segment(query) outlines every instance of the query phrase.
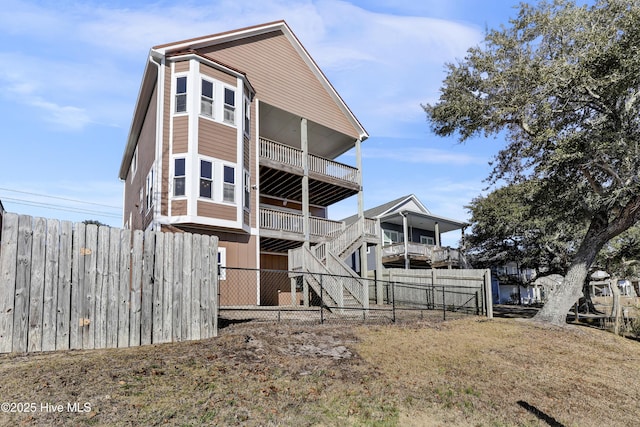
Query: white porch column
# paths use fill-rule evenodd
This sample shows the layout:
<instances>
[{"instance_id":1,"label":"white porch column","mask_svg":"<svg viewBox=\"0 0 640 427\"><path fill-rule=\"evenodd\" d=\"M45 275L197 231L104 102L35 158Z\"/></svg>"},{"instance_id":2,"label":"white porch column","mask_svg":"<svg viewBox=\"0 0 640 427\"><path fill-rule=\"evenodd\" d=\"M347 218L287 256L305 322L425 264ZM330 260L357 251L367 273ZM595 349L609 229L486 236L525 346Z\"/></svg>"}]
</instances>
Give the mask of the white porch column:
<instances>
[{"instance_id":1,"label":"white porch column","mask_svg":"<svg viewBox=\"0 0 640 427\"><path fill-rule=\"evenodd\" d=\"M435 242L436 246L440 247L440 238L439 223L437 222L435 222Z\"/></svg>"},{"instance_id":2,"label":"white porch column","mask_svg":"<svg viewBox=\"0 0 640 427\"><path fill-rule=\"evenodd\" d=\"M356 166L359 172L358 212L360 224L360 232L363 237L365 233L364 202L363 187L362 161L361 148L361 140L357 139L355 144L356 152ZM368 263L367 244L366 239L363 239L359 252L360 256L360 274L362 278L367 279L368 277ZM363 305L365 308L369 308L369 285L368 280L363 280L364 290L364 298Z\"/></svg>"},{"instance_id":3,"label":"white porch column","mask_svg":"<svg viewBox=\"0 0 640 427\"><path fill-rule=\"evenodd\" d=\"M383 233L379 217L376 221L377 225L376 226L379 233L379 242L375 247L376 255L375 253L376 261L376 303L380 305L384 304L384 298L383 285L384 281L383 270L384 267L382 261L382 250L384 242Z\"/></svg>"},{"instance_id":4,"label":"white porch column","mask_svg":"<svg viewBox=\"0 0 640 427\"><path fill-rule=\"evenodd\" d=\"M404 238L403 236L404 244L404 253L405 269L410 269L410 263L408 255L408 225L407 216L406 212L400 212L400 214L403 218L403 232Z\"/></svg>"},{"instance_id":5,"label":"white porch column","mask_svg":"<svg viewBox=\"0 0 640 427\"><path fill-rule=\"evenodd\" d=\"M309 180L308 143L307 122L307 118L301 118L301 131L300 133L301 141L303 173L302 182L302 200L303 222L304 246L309 249L310 245L310 226L309 203Z\"/></svg>"}]
</instances>

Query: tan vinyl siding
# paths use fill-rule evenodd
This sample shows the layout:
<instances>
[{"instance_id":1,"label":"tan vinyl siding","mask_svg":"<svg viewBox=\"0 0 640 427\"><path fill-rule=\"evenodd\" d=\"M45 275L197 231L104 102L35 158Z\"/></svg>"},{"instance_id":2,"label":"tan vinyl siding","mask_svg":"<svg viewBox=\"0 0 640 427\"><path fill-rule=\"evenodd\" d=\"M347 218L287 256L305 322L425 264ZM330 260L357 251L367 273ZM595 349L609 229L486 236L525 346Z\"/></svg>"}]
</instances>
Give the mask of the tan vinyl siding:
<instances>
[{"instance_id":1,"label":"tan vinyl siding","mask_svg":"<svg viewBox=\"0 0 640 427\"><path fill-rule=\"evenodd\" d=\"M243 218L244 224L251 226L250 219L250 214L249 212L245 210L243 213Z\"/></svg>"},{"instance_id":2,"label":"tan vinyl siding","mask_svg":"<svg viewBox=\"0 0 640 427\"><path fill-rule=\"evenodd\" d=\"M171 216L182 216L187 215L187 200L172 200L171 205Z\"/></svg>"},{"instance_id":3,"label":"tan vinyl siding","mask_svg":"<svg viewBox=\"0 0 640 427\"><path fill-rule=\"evenodd\" d=\"M232 64L236 68L246 73L261 100L284 110L306 118L357 139L359 134L333 99L282 32L278 31L218 45L200 50L203 54L223 63Z\"/></svg>"},{"instance_id":4,"label":"tan vinyl siding","mask_svg":"<svg viewBox=\"0 0 640 427\"><path fill-rule=\"evenodd\" d=\"M237 141L236 136L238 131L236 128L209 120L204 118L199 118L198 153L202 155L219 159L234 163L237 163Z\"/></svg>"},{"instance_id":5,"label":"tan vinyl siding","mask_svg":"<svg viewBox=\"0 0 640 427\"><path fill-rule=\"evenodd\" d=\"M131 168L126 180L125 197L125 219L126 222L131 214L131 222L128 226L132 229L145 229L152 219L151 211L147 211L143 204L143 210L141 214L140 209L140 189L145 190L146 178L155 160L156 121L157 103L157 86L153 91L140 133L137 143L137 169L135 174L131 177Z\"/></svg>"},{"instance_id":6,"label":"tan vinyl siding","mask_svg":"<svg viewBox=\"0 0 640 427\"><path fill-rule=\"evenodd\" d=\"M178 116L173 118L173 154L182 153L186 153L188 150L188 134L189 130L188 128L189 120L188 116Z\"/></svg>"},{"instance_id":7,"label":"tan vinyl siding","mask_svg":"<svg viewBox=\"0 0 640 427\"><path fill-rule=\"evenodd\" d=\"M162 169L161 186L162 190L161 197L161 207L160 211L162 216L168 216L168 202L169 182L170 146L169 142L170 138L170 110L171 88L171 75L170 68L167 64L164 68L164 85L163 120L162 160Z\"/></svg>"},{"instance_id":8,"label":"tan vinyl siding","mask_svg":"<svg viewBox=\"0 0 640 427\"><path fill-rule=\"evenodd\" d=\"M176 73L185 72L189 71L189 61L187 60L188 61L183 61L175 62L175 71Z\"/></svg>"},{"instance_id":9,"label":"tan vinyl siding","mask_svg":"<svg viewBox=\"0 0 640 427\"><path fill-rule=\"evenodd\" d=\"M237 81L236 77L202 63L200 63L200 73L212 78L218 80L231 86L236 87L237 85Z\"/></svg>"},{"instance_id":10,"label":"tan vinyl siding","mask_svg":"<svg viewBox=\"0 0 640 427\"><path fill-rule=\"evenodd\" d=\"M251 144L249 140L245 137L243 139L243 168L249 171L251 170L251 161L250 163L251 157L250 153L251 151Z\"/></svg>"},{"instance_id":11,"label":"tan vinyl siding","mask_svg":"<svg viewBox=\"0 0 640 427\"><path fill-rule=\"evenodd\" d=\"M199 200L197 203L197 215L200 216L219 219L232 221L236 221L237 209L236 207L230 206L204 201Z\"/></svg>"},{"instance_id":12,"label":"tan vinyl siding","mask_svg":"<svg viewBox=\"0 0 640 427\"><path fill-rule=\"evenodd\" d=\"M226 280L220 280L220 306L243 305L255 305L256 301L258 278L258 272L243 270L226 270ZM235 235L228 233L213 233L219 236L219 246L226 249L226 266L240 268L257 268L256 249L257 251L257 240L255 236L239 235Z\"/></svg>"}]
</instances>

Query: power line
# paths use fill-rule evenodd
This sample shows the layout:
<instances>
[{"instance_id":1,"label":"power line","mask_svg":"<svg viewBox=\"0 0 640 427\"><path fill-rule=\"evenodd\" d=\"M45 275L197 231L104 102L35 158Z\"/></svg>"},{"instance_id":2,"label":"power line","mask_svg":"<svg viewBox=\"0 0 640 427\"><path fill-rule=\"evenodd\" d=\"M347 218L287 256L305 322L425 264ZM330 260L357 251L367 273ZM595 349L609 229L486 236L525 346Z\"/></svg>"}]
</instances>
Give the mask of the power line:
<instances>
[{"instance_id":1,"label":"power line","mask_svg":"<svg viewBox=\"0 0 640 427\"><path fill-rule=\"evenodd\" d=\"M91 202L61 197L35 193L9 189L5 188L0 188L0 190L7 191L35 196L44 197L68 201L79 203L94 205L104 207L115 209L121 209L121 207Z\"/></svg>"},{"instance_id":2,"label":"power line","mask_svg":"<svg viewBox=\"0 0 640 427\"><path fill-rule=\"evenodd\" d=\"M4 200L10 201L16 204L55 210L91 215L114 218L120 218L122 216L111 213L105 213L100 211L96 211L82 208L74 208L69 206L65 206L32 201L22 199L10 198L5 197Z\"/></svg>"}]
</instances>

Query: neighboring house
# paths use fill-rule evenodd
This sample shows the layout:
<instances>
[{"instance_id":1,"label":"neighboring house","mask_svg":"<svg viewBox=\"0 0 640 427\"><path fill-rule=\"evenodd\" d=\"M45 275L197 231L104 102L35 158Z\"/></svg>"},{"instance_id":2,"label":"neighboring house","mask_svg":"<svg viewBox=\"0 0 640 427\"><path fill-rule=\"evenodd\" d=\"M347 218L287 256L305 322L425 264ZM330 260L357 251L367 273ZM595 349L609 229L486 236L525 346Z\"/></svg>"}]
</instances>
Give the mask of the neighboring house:
<instances>
[{"instance_id":1,"label":"neighboring house","mask_svg":"<svg viewBox=\"0 0 640 427\"><path fill-rule=\"evenodd\" d=\"M124 227L133 229L195 232L216 235L219 239L219 262L222 266L284 270L290 268L288 250L326 242L338 237L346 227L344 223L328 219L328 206L358 194L359 221L364 226L362 214L362 186L360 144L369 136L285 22L280 21L213 35L156 46L149 52L119 173L124 183ZM278 304L278 291L291 291L290 279L286 278L280 284L264 286L265 278L256 273L256 279L235 284L237 298L221 301L223 305ZM333 160L355 146L356 166L339 163ZM349 238L350 245L367 246L360 236Z\"/></svg>"},{"instance_id":2,"label":"neighboring house","mask_svg":"<svg viewBox=\"0 0 640 427\"><path fill-rule=\"evenodd\" d=\"M498 267L491 268L492 280L492 291L494 304L527 304L541 303L544 297L544 286L539 285L535 282L536 278L536 273L534 269L520 267L518 263L514 262L509 262Z\"/></svg>"},{"instance_id":3,"label":"neighboring house","mask_svg":"<svg viewBox=\"0 0 640 427\"><path fill-rule=\"evenodd\" d=\"M370 247L367 258L368 271L384 268L424 269L429 268L462 268L466 267L463 255L460 250L441 246L441 234L459 229L464 236L464 229L468 224L464 222L447 218L432 214L418 199L415 195L411 194L370 209L364 211L365 218L377 220L380 224L379 247ZM359 258L356 252L350 261L350 265L359 271ZM347 224L358 220L358 215L344 219Z\"/></svg>"}]
</instances>

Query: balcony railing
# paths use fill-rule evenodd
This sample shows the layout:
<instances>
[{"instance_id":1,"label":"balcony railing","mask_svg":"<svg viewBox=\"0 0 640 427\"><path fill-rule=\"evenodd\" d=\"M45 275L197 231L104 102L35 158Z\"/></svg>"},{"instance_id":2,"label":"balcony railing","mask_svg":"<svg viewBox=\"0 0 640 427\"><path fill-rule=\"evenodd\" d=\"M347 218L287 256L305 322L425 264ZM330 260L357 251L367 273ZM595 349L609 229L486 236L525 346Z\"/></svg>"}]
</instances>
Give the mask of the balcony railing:
<instances>
[{"instance_id":1,"label":"balcony railing","mask_svg":"<svg viewBox=\"0 0 640 427\"><path fill-rule=\"evenodd\" d=\"M300 214L292 213L269 209L264 209L260 208L260 227L266 229L289 232L299 234L303 234L303 225L304 217Z\"/></svg>"},{"instance_id":2,"label":"balcony railing","mask_svg":"<svg viewBox=\"0 0 640 427\"><path fill-rule=\"evenodd\" d=\"M412 242L407 242L407 254L410 258L414 258L418 257L423 258L431 264L448 264L457 265L462 263L463 257L459 250L447 247L442 247ZM393 257L404 257L404 242L387 245L382 247L382 255L383 259Z\"/></svg>"},{"instance_id":3,"label":"balcony railing","mask_svg":"<svg viewBox=\"0 0 640 427\"><path fill-rule=\"evenodd\" d=\"M435 246L416 243L408 242L407 247L407 252L409 256L417 256L426 257L430 259ZM382 257L404 256L404 243L395 243L390 245L384 246L382 248Z\"/></svg>"},{"instance_id":4,"label":"balcony railing","mask_svg":"<svg viewBox=\"0 0 640 427\"><path fill-rule=\"evenodd\" d=\"M303 168L302 157L302 151L286 145L273 141L262 138L260 138L260 157L265 159L299 168Z\"/></svg>"},{"instance_id":5,"label":"balcony railing","mask_svg":"<svg viewBox=\"0 0 640 427\"><path fill-rule=\"evenodd\" d=\"M303 235L303 231L304 215L297 213L285 212L279 210L264 208L260 208L260 228ZM320 237L333 237L341 233L344 228L344 222L336 221L311 216L309 224L310 228L310 235Z\"/></svg>"},{"instance_id":6,"label":"balcony railing","mask_svg":"<svg viewBox=\"0 0 640 427\"><path fill-rule=\"evenodd\" d=\"M328 159L310 154L308 157L309 173L313 173L347 183L356 184L360 184L360 172L357 168ZM281 143L263 138L260 138L260 158L291 167L302 170L303 166L303 151Z\"/></svg>"}]
</instances>

